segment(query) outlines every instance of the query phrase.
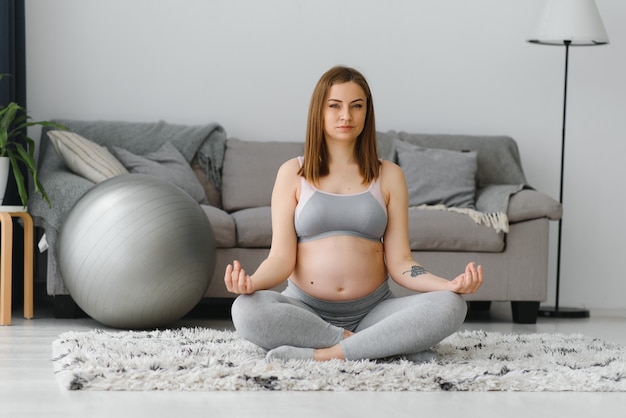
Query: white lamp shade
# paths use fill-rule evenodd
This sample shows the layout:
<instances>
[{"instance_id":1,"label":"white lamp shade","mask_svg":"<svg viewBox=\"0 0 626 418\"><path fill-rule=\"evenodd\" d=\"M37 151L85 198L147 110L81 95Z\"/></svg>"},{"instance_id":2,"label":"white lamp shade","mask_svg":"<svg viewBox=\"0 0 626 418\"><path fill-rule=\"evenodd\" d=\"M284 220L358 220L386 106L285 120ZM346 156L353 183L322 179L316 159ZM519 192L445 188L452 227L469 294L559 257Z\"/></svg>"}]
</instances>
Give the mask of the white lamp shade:
<instances>
[{"instance_id":1,"label":"white lamp shade","mask_svg":"<svg viewBox=\"0 0 626 418\"><path fill-rule=\"evenodd\" d=\"M544 8L539 22L533 35L528 41L534 43L554 45L563 45L567 40L572 45L592 45L607 44L609 40L594 0L548 0Z\"/></svg>"}]
</instances>

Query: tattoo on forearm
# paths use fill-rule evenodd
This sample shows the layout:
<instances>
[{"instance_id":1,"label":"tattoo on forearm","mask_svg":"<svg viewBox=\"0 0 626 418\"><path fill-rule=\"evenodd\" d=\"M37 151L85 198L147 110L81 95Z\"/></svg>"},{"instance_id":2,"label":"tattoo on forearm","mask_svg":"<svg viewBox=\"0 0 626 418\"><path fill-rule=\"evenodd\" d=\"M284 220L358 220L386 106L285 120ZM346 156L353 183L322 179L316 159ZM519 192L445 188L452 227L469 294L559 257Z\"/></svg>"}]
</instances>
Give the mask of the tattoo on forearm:
<instances>
[{"instance_id":1,"label":"tattoo on forearm","mask_svg":"<svg viewBox=\"0 0 626 418\"><path fill-rule=\"evenodd\" d=\"M422 267L417 265L415 265L411 267L411 270L403 272L403 274L410 273L411 277L416 277L428 273L428 271Z\"/></svg>"}]
</instances>

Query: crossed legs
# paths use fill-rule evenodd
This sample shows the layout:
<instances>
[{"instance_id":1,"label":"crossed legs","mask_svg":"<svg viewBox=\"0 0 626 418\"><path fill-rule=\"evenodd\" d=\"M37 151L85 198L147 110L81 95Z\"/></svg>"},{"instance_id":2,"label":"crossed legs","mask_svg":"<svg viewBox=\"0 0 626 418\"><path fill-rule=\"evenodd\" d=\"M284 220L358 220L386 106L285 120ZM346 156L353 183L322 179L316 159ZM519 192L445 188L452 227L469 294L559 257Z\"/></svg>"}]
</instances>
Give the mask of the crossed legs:
<instances>
[{"instance_id":1,"label":"crossed legs","mask_svg":"<svg viewBox=\"0 0 626 418\"><path fill-rule=\"evenodd\" d=\"M350 360L373 359L399 355L418 358L423 351L433 346L457 330L465 319L466 305L462 297L452 292L433 292L383 300L367 312L353 329L345 329L321 318L314 308L298 300L273 291L260 291L250 295L241 295L235 300L232 310L232 316L235 327L242 337L269 351L268 358L288 358L326 360L337 358Z\"/></svg>"},{"instance_id":2,"label":"crossed legs","mask_svg":"<svg viewBox=\"0 0 626 418\"><path fill-rule=\"evenodd\" d=\"M467 311L466 301L456 293L444 291L440 291L388 299L374 307L357 327L353 336L340 342L345 359L351 360L383 358L393 356L406 356L410 359L422 359L421 353L437 344L448 336L457 331L464 321Z\"/></svg>"},{"instance_id":3,"label":"crossed legs","mask_svg":"<svg viewBox=\"0 0 626 418\"><path fill-rule=\"evenodd\" d=\"M337 344L343 339L344 329L333 325L321 318L312 308L297 300L274 291L264 290L248 295L241 295L234 301L231 312L234 325L238 333L244 338L266 350L270 350L283 345L311 348L326 348Z\"/></svg>"}]
</instances>

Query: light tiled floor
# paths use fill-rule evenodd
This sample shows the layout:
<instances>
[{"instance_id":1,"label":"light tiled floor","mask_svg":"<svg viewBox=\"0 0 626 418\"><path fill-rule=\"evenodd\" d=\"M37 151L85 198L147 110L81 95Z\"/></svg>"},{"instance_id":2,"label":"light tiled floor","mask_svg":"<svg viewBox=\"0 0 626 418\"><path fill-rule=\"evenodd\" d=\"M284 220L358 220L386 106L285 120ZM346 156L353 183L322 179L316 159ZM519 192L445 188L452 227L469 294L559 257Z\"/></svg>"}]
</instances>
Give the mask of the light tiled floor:
<instances>
[{"instance_id":1,"label":"light tiled floor","mask_svg":"<svg viewBox=\"0 0 626 418\"><path fill-rule=\"evenodd\" d=\"M22 320L18 311L14 312L13 325L0 328L0 417L94 417L224 417L290 417L295 418L316 417L500 417L580 417L594 415L605 417L626 417L626 393L443 393L281 392L72 392L60 387L54 375L50 359L51 343L61 332L103 328L99 323L87 318L66 320L54 319L49 311L38 308L35 320ZM593 311L590 319L540 319L536 325L512 325L508 304L494 304L490 316L466 321L463 328L512 333L555 332L570 334L580 333L626 345L626 310L614 311ZM228 319L194 318L180 320L176 326L198 326L226 329L232 326Z\"/></svg>"}]
</instances>

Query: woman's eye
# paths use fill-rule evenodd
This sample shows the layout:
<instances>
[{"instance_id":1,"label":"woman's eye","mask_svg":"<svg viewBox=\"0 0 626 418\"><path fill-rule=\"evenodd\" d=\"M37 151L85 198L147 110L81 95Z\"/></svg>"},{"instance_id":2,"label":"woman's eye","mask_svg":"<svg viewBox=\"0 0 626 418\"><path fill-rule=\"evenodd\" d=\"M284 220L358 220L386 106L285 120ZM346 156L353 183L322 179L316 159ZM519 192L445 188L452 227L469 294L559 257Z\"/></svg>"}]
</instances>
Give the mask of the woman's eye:
<instances>
[{"instance_id":1,"label":"woman's eye","mask_svg":"<svg viewBox=\"0 0 626 418\"><path fill-rule=\"evenodd\" d=\"M361 104L356 104L352 106L354 107L352 108L359 109L360 109L364 106Z\"/></svg>"},{"instance_id":2,"label":"woman's eye","mask_svg":"<svg viewBox=\"0 0 626 418\"><path fill-rule=\"evenodd\" d=\"M331 104L328 106L331 108L338 109L339 107L339 105L335 103Z\"/></svg>"}]
</instances>

